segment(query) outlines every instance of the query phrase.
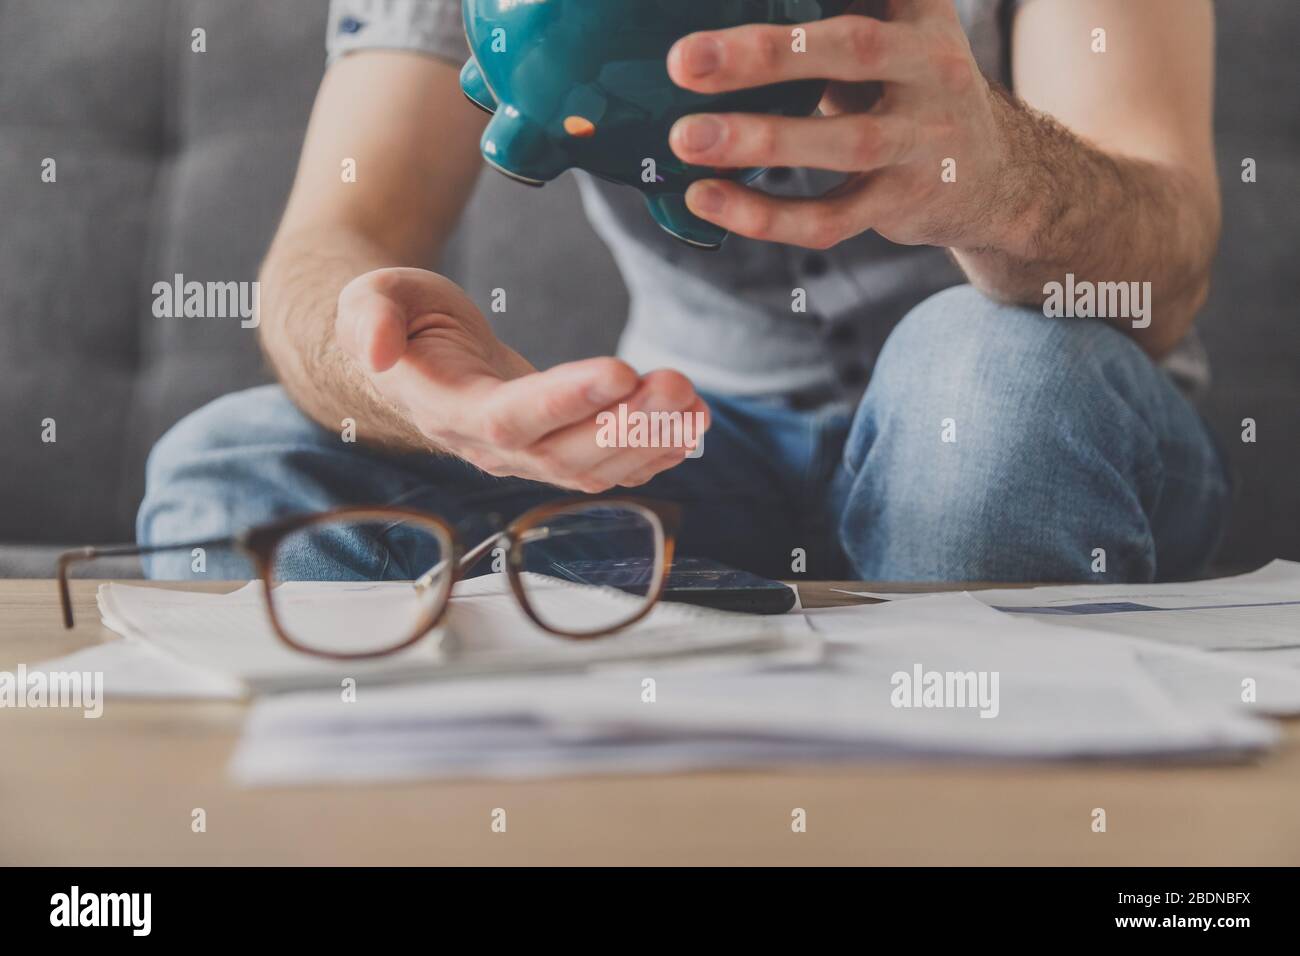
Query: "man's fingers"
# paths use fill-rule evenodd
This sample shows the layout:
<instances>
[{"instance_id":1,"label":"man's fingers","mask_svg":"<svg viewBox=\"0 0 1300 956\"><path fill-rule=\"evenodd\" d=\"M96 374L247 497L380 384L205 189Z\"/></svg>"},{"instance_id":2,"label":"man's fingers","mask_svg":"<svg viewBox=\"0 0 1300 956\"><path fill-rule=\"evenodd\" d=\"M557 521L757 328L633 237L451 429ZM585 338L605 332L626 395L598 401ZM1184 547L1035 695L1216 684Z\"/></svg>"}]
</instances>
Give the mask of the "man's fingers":
<instances>
[{"instance_id":1,"label":"man's fingers","mask_svg":"<svg viewBox=\"0 0 1300 956\"><path fill-rule=\"evenodd\" d=\"M509 451L525 449L550 433L592 418L603 408L632 394L640 381L636 372L624 362L613 358L596 358L557 366L547 371L528 375L493 386L483 397L477 412L468 416L466 429L470 437L495 448Z\"/></svg>"},{"instance_id":2,"label":"man's fingers","mask_svg":"<svg viewBox=\"0 0 1300 956\"><path fill-rule=\"evenodd\" d=\"M670 145L679 158L691 164L720 168L783 167L815 168L843 172L864 172L903 162L912 154L916 144L916 124L897 118L858 114L811 118L795 118L741 113L737 114L700 114L684 117L675 124L670 135Z\"/></svg>"},{"instance_id":3,"label":"man's fingers","mask_svg":"<svg viewBox=\"0 0 1300 956\"><path fill-rule=\"evenodd\" d=\"M661 434L659 447L629 447L617 452L606 460L591 467L589 473L602 485L609 487L640 485L659 473L681 464L709 426L708 410L702 400L697 399L693 404L681 412L684 434L686 430L686 421L690 422L690 442L674 443L665 448L667 436ZM697 434L695 427L697 419L701 423Z\"/></svg>"},{"instance_id":4,"label":"man's fingers","mask_svg":"<svg viewBox=\"0 0 1300 956\"><path fill-rule=\"evenodd\" d=\"M553 433L521 453L520 464L531 471L547 473L551 482L592 492L601 491L619 484L631 473L643 471L654 460L676 450L670 443L681 443L682 457L686 454L685 438L695 439L710 426L708 407L696 395L689 381L678 373L662 370L647 374L640 388L626 400L625 420L632 426L640 419L643 427L639 433L625 435L592 419ZM602 410L613 414L618 421L619 412L616 407Z\"/></svg>"},{"instance_id":5,"label":"man's fingers","mask_svg":"<svg viewBox=\"0 0 1300 956\"><path fill-rule=\"evenodd\" d=\"M871 227L873 218L870 200L863 196L866 180L861 185L854 183L821 197L811 198L791 198L771 196L725 180L705 180L692 184L686 195L688 206L695 214L732 232L751 238L817 249L826 249Z\"/></svg>"},{"instance_id":6,"label":"man's fingers","mask_svg":"<svg viewBox=\"0 0 1300 956\"><path fill-rule=\"evenodd\" d=\"M339 309L336 321L336 337L341 346L367 369L376 373L387 371L399 360L405 351L407 339L407 322L403 310L388 297L372 291L357 291L340 297Z\"/></svg>"},{"instance_id":7,"label":"man's fingers","mask_svg":"<svg viewBox=\"0 0 1300 956\"><path fill-rule=\"evenodd\" d=\"M550 433L526 449L527 454L576 472L591 468L607 460L622 447L616 429L603 428L594 413L584 420ZM695 410L705 410L704 425L708 424L707 411L696 395L690 381L679 373L665 370L658 370L647 374L632 394L598 411L613 415L612 421L618 421L619 405L625 405L628 420L658 412L683 414Z\"/></svg>"},{"instance_id":8,"label":"man's fingers","mask_svg":"<svg viewBox=\"0 0 1300 956\"><path fill-rule=\"evenodd\" d=\"M683 450L673 450L666 454L655 458L647 465L626 475L617 482L620 487L636 488L645 484L662 473L680 465L685 459L687 453Z\"/></svg>"},{"instance_id":9,"label":"man's fingers","mask_svg":"<svg viewBox=\"0 0 1300 956\"><path fill-rule=\"evenodd\" d=\"M677 42L667 55L670 78L679 86L700 93L722 93L800 79L823 79L850 82L914 80L923 73L926 64L914 26L855 15L847 15L795 26L749 25L730 29L692 34Z\"/></svg>"},{"instance_id":10,"label":"man's fingers","mask_svg":"<svg viewBox=\"0 0 1300 956\"><path fill-rule=\"evenodd\" d=\"M580 478L574 479L576 488L586 493L603 493L617 487L632 487L638 484L643 484L659 473L677 465L686 458L687 450L683 449L637 449L612 450L613 454L599 465L590 469Z\"/></svg>"}]
</instances>

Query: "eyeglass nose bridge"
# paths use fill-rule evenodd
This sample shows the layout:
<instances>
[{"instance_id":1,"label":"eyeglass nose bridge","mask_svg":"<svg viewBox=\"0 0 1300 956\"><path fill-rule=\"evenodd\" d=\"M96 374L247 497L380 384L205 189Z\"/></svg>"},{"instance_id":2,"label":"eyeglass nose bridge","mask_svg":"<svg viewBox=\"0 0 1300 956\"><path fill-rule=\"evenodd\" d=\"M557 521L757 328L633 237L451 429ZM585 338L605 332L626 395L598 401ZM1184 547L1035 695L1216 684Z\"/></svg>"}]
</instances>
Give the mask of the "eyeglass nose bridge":
<instances>
[{"instance_id":1,"label":"eyeglass nose bridge","mask_svg":"<svg viewBox=\"0 0 1300 956\"><path fill-rule=\"evenodd\" d=\"M453 552L446 558L440 561L414 580L414 586L420 590L426 590L434 585L441 573L450 565L460 572L473 566L492 546L501 541L506 541L509 550L510 535L508 530L503 529L494 533L469 550L462 552L456 542L452 543Z\"/></svg>"}]
</instances>

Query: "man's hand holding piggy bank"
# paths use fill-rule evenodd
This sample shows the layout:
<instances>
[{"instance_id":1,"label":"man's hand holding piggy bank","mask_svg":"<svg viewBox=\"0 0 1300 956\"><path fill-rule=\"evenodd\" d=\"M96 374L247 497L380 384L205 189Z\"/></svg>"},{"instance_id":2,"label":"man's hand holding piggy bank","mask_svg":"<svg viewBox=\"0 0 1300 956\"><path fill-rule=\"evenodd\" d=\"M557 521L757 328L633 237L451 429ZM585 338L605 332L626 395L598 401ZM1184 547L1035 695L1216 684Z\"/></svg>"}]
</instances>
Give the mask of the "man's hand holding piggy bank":
<instances>
[{"instance_id":1,"label":"man's hand holding piggy bank","mask_svg":"<svg viewBox=\"0 0 1300 956\"><path fill-rule=\"evenodd\" d=\"M495 114L482 139L482 152L487 163L516 179L538 186L572 167L642 190L656 221L672 235L698 247L717 248L726 236L726 227L700 218L688 208L685 196L693 182L724 177L735 184L752 181L765 163L732 164L686 158L669 146L670 132L681 119L691 113L756 114L792 118L809 116L827 89L825 76L787 76L708 89L669 76L670 51L684 37L704 31L717 38L763 36L791 51L806 47L814 23L844 12L850 0L617 0L462 0L466 29L473 56L462 73L462 87L471 101ZM820 25L833 32L836 19Z\"/></svg>"}]
</instances>

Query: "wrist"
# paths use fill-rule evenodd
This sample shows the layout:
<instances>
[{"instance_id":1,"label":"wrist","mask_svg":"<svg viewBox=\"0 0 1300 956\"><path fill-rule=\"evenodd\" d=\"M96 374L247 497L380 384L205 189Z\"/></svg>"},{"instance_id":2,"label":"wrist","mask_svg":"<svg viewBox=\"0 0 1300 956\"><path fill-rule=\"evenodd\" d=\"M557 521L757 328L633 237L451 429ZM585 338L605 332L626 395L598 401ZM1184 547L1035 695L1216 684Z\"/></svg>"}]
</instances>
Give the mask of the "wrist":
<instances>
[{"instance_id":1,"label":"wrist","mask_svg":"<svg viewBox=\"0 0 1300 956\"><path fill-rule=\"evenodd\" d=\"M1033 262L1041 252L1040 238L1055 216L1055 202L1044 156L1044 118L1032 113L1002 88L988 84L988 97L991 119L987 148L989 179L981 188L982 197L977 215L971 217L968 233L953 248L955 252L1021 264Z\"/></svg>"}]
</instances>

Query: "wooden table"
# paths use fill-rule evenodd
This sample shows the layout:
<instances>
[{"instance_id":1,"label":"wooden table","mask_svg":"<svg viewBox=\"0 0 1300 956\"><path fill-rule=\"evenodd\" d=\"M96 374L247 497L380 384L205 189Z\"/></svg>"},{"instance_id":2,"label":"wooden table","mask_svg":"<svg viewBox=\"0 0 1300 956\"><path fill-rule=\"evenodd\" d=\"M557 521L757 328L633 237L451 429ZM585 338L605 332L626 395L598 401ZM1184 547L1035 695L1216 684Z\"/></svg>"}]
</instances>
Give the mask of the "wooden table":
<instances>
[{"instance_id":1,"label":"wooden table","mask_svg":"<svg viewBox=\"0 0 1300 956\"><path fill-rule=\"evenodd\" d=\"M101 720L84 720L78 710L0 710L0 864L737 864L1299 864L1300 860L1300 721L1289 721L1282 749L1257 762L1231 766L1100 764L869 764L857 768L572 779L516 783L483 781L271 790L236 790L222 774L245 712L240 704L110 702ZM113 636L99 626L92 581L74 583L78 629L63 631L52 581L0 581L0 671L62 654ZM801 586L807 606L853 602L820 585ZM490 815L496 807L507 808L508 831L493 834ZM1092 808L1107 809L1108 832L1091 832ZM807 810L807 833L791 832L791 810ZM207 832L191 832L192 810L206 810Z\"/></svg>"}]
</instances>

